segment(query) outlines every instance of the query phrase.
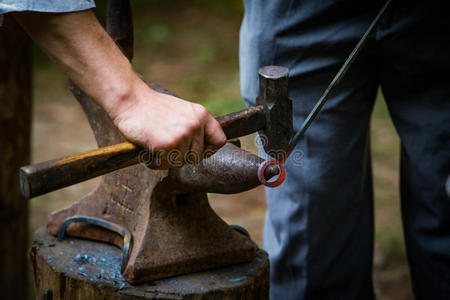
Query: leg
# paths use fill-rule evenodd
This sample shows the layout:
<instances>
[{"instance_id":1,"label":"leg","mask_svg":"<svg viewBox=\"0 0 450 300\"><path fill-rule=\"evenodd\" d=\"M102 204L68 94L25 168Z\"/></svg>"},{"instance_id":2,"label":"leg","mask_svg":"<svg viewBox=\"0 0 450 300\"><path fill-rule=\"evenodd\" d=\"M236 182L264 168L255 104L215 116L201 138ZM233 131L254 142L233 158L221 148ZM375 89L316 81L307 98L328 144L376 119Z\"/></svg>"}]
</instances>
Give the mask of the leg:
<instances>
[{"instance_id":1,"label":"leg","mask_svg":"<svg viewBox=\"0 0 450 300\"><path fill-rule=\"evenodd\" d=\"M368 136L370 114L377 89L376 70L370 51L366 51L357 61L302 140L287 163L287 180L281 187L267 190L268 209L264 233L264 246L270 255L271 265L271 298L279 299L374 299L372 283L373 221L372 185ZM290 95L294 103L294 128L298 128L372 20L378 8L367 8L371 13L356 11L354 6L344 7L340 4L320 4L305 1L298 7L277 2L256 8L254 3L246 4L246 12L241 31L240 47L242 93L248 104L252 103L257 95L257 70L260 66L272 64L289 67L291 71Z\"/></svg>"},{"instance_id":2,"label":"leg","mask_svg":"<svg viewBox=\"0 0 450 300\"><path fill-rule=\"evenodd\" d=\"M406 244L414 292L417 299L448 299L450 292L450 202L445 193L445 181L450 172L450 82L448 74L450 67L450 44L448 39L450 27L446 14L438 5L427 2L399 3L392 12L391 22L379 35L380 78L384 94L395 125L402 142L401 173L401 187L402 213Z\"/></svg>"}]
</instances>

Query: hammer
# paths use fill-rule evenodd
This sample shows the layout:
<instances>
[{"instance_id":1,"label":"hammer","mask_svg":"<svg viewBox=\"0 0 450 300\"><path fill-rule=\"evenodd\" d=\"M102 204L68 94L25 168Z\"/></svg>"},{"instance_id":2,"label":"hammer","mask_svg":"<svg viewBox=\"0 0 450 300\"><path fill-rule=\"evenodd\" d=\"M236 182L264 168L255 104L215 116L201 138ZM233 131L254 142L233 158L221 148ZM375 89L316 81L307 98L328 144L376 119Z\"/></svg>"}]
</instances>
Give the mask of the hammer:
<instances>
[{"instance_id":1,"label":"hammer","mask_svg":"<svg viewBox=\"0 0 450 300\"><path fill-rule=\"evenodd\" d=\"M257 105L243 110L220 116L216 118L228 139L244 136L258 131L260 135L264 149L270 155L276 158L284 152L292 136L292 102L288 96L288 85L289 71L286 67L274 66L267 66L259 69L259 94L256 100ZM139 163L139 156L144 149L130 142L124 142L119 144L109 146L90 151L32 165L25 166L20 169L20 183L22 195L27 198L31 198L93 178L119 169Z\"/></svg>"}]
</instances>

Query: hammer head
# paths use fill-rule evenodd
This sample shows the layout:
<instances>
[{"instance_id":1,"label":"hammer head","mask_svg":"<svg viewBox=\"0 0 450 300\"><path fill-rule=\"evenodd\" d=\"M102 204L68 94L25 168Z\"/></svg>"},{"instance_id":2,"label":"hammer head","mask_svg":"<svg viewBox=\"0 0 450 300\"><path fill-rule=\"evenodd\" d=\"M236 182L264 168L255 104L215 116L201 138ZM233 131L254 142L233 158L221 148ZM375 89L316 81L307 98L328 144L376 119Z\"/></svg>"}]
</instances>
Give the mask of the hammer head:
<instances>
[{"instance_id":1,"label":"hammer head","mask_svg":"<svg viewBox=\"0 0 450 300\"><path fill-rule=\"evenodd\" d=\"M279 66L266 66L259 69L259 94L256 100L257 105L264 105L266 116L266 125L264 129L259 131L260 139L266 153L279 160L284 158L285 152L293 133L292 102L288 95L288 89L289 71L287 68Z\"/></svg>"}]
</instances>

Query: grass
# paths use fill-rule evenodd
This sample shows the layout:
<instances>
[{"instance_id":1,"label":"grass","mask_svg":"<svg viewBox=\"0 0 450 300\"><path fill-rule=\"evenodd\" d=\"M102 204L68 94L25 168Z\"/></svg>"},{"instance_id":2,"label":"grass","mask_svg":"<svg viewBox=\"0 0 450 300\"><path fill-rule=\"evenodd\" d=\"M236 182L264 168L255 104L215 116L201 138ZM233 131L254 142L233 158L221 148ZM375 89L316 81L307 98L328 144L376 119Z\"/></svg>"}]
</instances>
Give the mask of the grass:
<instances>
[{"instance_id":1,"label":"grass","mask_svg":"<svg viewBox=\"0 0 450 300\"><path fill-rule=\"evenodd\" d=\"M374 274L375 287L378 299L412 299L411 284L407 265L400 211L398 174L400 143L394 127L390 119L388 111L383 95L379 91L372 115L371 127L372 145L371 149L373 161L375 206L375 241Z\"/></svg>"}]
</instances>

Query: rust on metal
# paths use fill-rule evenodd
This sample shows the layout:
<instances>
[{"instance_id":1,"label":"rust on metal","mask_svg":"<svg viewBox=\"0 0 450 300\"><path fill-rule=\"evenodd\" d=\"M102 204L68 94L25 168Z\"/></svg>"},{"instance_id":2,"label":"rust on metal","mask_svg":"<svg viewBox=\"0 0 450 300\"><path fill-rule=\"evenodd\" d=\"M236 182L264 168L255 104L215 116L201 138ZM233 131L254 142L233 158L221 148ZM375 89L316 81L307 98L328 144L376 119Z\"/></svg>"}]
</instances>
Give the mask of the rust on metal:
<instances>
[{"instance_id":1,"label":"rust on metal","mask_svg":"<svg viewBox=\"0 0 450 300\"><path fill-rule=\"evenodd\" d=\"M129 142L122 142L122 143L108 146L94 150L61 158L23 167L20 170L20 177L22 193L25 197L30 198L81 182L138 163L138 159L140 154L143 149ZM256 106L233 113L222 116L217 118L223 129L228 139L230 139L250 134L266 127L265 126L266 115L264 106Z\"/></svg>"},{"instance_id":2,"label":"rust on metal","mask_svg":"<svg viewBox=\"0 0 450 300\"><path fill-rule=\"evenodd\" d=\"M122 275L130 282L135 283L169 276L197 271L250 260L253 256L254 244L249 238L232 229L214 213L208 203L206 192L234 193L250 189L258 185L257 170L263 160L257 156L229 143L220 150L197 166L187 165L179 169L172 169L168 171L155 171L139 165L117 171L103 177L102 183L92 192L70 206L51 214L48 224L49 233L57 234L67 217L79 215L103 219L129 229L132 233L134 244L127 264ZM70 235L108 242L123 248L123 242L119 235L91 225L74 223L68 226L66 230ZM130 168L134 169L135 178L126 175ZM273 176L278 171L273 170Z\"/></svg>"},{"instance_id":3,"label":"rust on metal","mask_svg":"<svg viewBox=\"0 0 450 300\"><path fill-rule=\"evenodd\" d=\"M260 165L264 163L263 159L232 144L227 144L212 156L195 165L186 165L178 169L170 169L168 176L158 185L158 189L173 193L202 192L229 194L237 193L245 191L260 185L257 172ZM265 177L269 180L280 172L276 165L271 168L266 168Z\"/></svg>"},{"instance_id":4,"label":"rust on metal","mask_svg":"<svg viewBox=\"0 0 450 300\"><path fill-rule=\"evenodd\" d=\"M104 219L86 216L79 216L75 215L65 219L59 230L57 237L59 241L63 240L66 234L66 229L69 225L73 223L80 222L97 226L119 234L123 238L123 242L122 246L123 252L121 264L121 271L123 272L128 262L133 243L132 235L128 229L117 224L104 220Z\"/></svg>"},{"instance_id":5,"label":"rust on metal","mask_svg":"<svg viewBox=\"0 0 450 300\"><path fill-rule=\"evenodd\" d=\"M58 241L54 236L50 235L41 228L37 230L30 253L30 261L35 271L34 282L36 289L36 299L41 299L49 290L54 292L54 299L119 299L123 300L152 299L254 299L263 300L268 299L269 281L269 263L267 254L259 248L250 262L227 266L153 281L137 285L128 283L122 275L120 268L120 261L123 253L114 246L98 242L68 237L62 241Z\"/></svg>"},{"instance_id":6,"label":"rust on metal","mask_svg":"<svg viewBox=\"0 0 450 300\"><path fill-rule=\"evenodd\" d=\"M259 131L262 141L262 145L267 154L278 160L281 155L282 157L293 134L292 102L288 95L288 89L289 71L287 68L279 66L267 66L259 69L259 94L256 100L257 104L266 107L266 127Z\"/></svg>"},{"instance_id":7,"label":"rust on metal","mask_svg":"<svg viewBox=\"0 0 450 300\"><path fill-rule=\"evenodd\" d=\"M154 170L136 162L140 148L126 141L115 126L107 113L71 82L70 88L86 114L98 145L101 149L67 158L24 168L22 174L24 195L33 196L103 174L101 181L93 191L69 206L54 212L48 218L47 231L56 236L63 226L68 235L111 243L122 248L126 246L120 232L116 232L91 224L77 222L64 225L65 219L80 215L89 220L103 219L103 224L114 224L113 228L124 228L130 232L133 242L128 259L124 265L122 275L132 284L249 261L254 258L255 245L249 237L231 228L210 207L206 192L235 193L250 189L260 184L257 172L264 160L230 143L197 165L186 165L178 169ZM258 130L269 138L270 142L264 146L266 150L282 148L292 133L292 106L287 94L287 73L285 69L270 68L260 71L260 93L257 106L218 118L229 138L241 136ZM129 1L115 0L109 7L107 29L131 60L132 54L132 28ZM278 174L279 170L275 165L265 169L267 179Z\"/></svg>"},{"instance_id":8,"label":"rust on metal","mask_svg":"<svg viewBox=\"0 0 450 300\"><path fill-rule=\"evenodd\" d=\"M276 159L284 158L286 148L292 136L292 103L288 96L288 69L276 66L268 66L259 70L260 86L259 95L257 99L258 106L252 107L222 116L217 118L228 139L244 136L254 132L259 131L263 147L268 154ZM33 165L22 167L20 171L21 187L23 195L28 198L33 197L99 176L138 163L138 158L142 148L123 140L119 132L110 137L123 142L115 145L108 145L102 148L74 155ZM103 121L108 123L107 127L113 130L114 126L107 115L103 112L101 108L91 103L83 102L82 107L93 111L89 113L97 119L88 119L92 126L99 126L94 124ZM164 93L173 94L162 88L157 89ZM271 177L267 177L261 182L266 182ZM82 91L73 90L74 94Z\"/></svg>"}]
</instances>

